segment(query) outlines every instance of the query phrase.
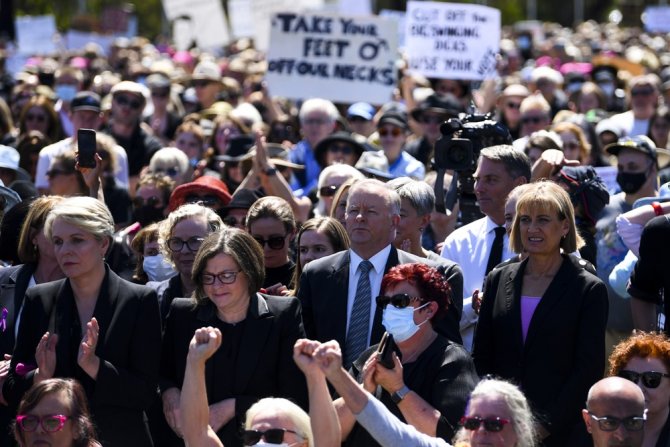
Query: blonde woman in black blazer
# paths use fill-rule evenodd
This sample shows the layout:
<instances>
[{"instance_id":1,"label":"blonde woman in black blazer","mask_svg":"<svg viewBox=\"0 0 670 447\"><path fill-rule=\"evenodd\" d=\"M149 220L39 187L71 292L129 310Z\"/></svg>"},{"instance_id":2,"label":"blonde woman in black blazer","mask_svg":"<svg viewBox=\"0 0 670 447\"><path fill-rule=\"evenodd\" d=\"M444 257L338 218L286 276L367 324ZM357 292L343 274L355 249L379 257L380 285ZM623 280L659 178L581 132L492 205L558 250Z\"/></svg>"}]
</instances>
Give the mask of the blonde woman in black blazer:
<instances>
[{"instance_id":1,"label":"blonde woman in black blazer","mask_svg":"<svg viewBox=\"0 0 670 447\"><path fill-rule=\"evenodd\" d=\"M607 320L608 300L606 289L601 280L586 270L582 261L567 254L573 252L583 243L575 230L574 211L568 195L562 188L551 182L539 182L528 187L518 199L510 240L513 250L518 253L525 251L528 256L524 261L505 265L491 271L485 281L484 297L475 336L473 355L478 374L490 374L518 383L528 399L539 422L537 428L545 446L578 445L585 432L579 417L589 388L602 377L605 365L605 328Z\"/></svg>"},{"instance_id":2,"label":"blonde woman in black blazer","mask_svg":"<svg viewBox=\"0 0 670 447\"><path fill-rule=\"evenodd\" d=\"M95 199L86 197L73 197L62 200L49 214L45 224L45 235L53 242L55 255L66 279L35 286L27 291L18 336L11 363L9 376L3 388L3 394L11 404L16 406L30 385L55 377L77 379L82 385L89 400L94 422L99 431L101 443L105 446L153 446L144 415L155 395L160 357L161 328L156 294L151 289L124 281L108 268L104 260L115 227L112 216L104 204Z\"/></svg>"}]
</instances>

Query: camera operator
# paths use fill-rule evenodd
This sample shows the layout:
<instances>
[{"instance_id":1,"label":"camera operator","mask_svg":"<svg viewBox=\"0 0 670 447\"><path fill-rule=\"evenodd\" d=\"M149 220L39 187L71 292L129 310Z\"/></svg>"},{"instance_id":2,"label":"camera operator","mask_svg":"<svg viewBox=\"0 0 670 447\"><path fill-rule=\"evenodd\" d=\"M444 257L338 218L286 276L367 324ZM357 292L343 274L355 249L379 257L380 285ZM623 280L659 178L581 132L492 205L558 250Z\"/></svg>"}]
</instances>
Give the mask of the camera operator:
<instances>
[{"instance_id":1,"label":"camera operator","mask_svg":"<svg viewBox=\"0 0 670 447\"><path fill-rule=\"evenodd\" d=\"M471 351L474 326L478 318L471 305L473 294L481 289L486 274L499 263L513 256L508 246L508 240L504 226L504 206L507 195L514 187L528 182L531 176L529 159L524 153L516 150L510 145L498 145L482 149L477 164L477 168L473 176L475 181L474 190L479 208L485 216L457 229L448 236L442 249L441 256L455 262L461 266L464 278L463 297L463 310L460 326L464 347Z\"/></svg>"}]
</instances>

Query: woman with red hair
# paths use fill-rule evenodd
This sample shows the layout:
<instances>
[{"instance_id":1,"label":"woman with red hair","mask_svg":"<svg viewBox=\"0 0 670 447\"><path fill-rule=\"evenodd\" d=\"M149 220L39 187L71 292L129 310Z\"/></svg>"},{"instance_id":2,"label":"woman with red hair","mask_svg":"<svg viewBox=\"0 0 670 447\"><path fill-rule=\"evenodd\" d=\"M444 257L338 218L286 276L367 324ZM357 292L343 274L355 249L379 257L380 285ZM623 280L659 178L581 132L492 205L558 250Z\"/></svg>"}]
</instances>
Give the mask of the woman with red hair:
<instances>
[{"instance_id":1,"label":"woman with red hair","mask_svg":"<svg viewBox=\"0 0 670 447\"><path fill-rule=\"evenodd\" d=\"M438 270L424 264L414 263L395 266L384 276L381 286L382 295L376 298L377 309L381 311L382 323L397 345L392 356L392 364L383 365L376 353L378 346L369 347L352 365L352 372L363 383L366 390L381 400L389 410L402 420L424 433L450 441L458 427L458 422L464 412L468 397L478 380L472 359L467 351L460 345L451 342L436 332L433 327L445 315L450 303L451 287ZM341 398L335 402L339 415L343 439L347 439L347 445L358 446L373 446L378 445L362 427L355 423L354 416Z\"/></svg>"},{"instance_id":2,"label":"woman with red hair","mask_svg":"<svg viewBox=\"0 0 670 447\"><path fill-rule=\"evenodd\" d=\"M609 358L609 375L618 376L633 381L640 387L644 395L647 409L647 419L645 425L645 432L642 447L664 447L670 444L670 369L670 340L665 334L639 332L618 344Z\"/></svg>"}]
</instances>

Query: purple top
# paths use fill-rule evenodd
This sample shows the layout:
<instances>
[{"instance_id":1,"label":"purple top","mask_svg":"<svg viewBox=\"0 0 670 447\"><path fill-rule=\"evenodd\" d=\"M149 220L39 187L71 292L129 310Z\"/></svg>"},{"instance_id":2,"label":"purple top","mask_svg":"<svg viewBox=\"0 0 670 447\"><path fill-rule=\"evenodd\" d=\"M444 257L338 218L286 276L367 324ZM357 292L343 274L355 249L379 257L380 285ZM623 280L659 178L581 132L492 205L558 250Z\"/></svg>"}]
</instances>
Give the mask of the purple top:
<instances>
[{"instance_id":1,"label":"purple top","mask_svg":"<svg viewBox=\"0 0 670 447\"><path fill-rule=\"evenodd\" d=\"M524 343L525 343L528 330L532 317L542 297L521 296L521 313L522 331L523 339Z\"/></svg>"}]
</instances>

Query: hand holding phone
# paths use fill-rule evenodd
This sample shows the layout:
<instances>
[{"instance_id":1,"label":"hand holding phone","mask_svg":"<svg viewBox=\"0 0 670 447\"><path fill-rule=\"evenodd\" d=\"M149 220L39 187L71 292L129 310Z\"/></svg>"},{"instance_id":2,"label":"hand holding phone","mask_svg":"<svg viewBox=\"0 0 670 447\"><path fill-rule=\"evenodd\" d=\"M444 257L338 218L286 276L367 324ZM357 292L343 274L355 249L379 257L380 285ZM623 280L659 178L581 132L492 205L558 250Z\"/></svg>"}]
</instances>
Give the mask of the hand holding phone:
<instances>
[{"instance_id":1,"label":"hand holding phone","mask_svg":"<svg viewBox=\"0 0 670 447\"><path fill-rule=\"evenodd\" d=\"M97 150L96 135L96 131L91 129L79 129L77 135L77 143L78 149L77 160L80 167L91 168L96 168L96 163L95 157Z\"/></svg>"}]
</instances>

